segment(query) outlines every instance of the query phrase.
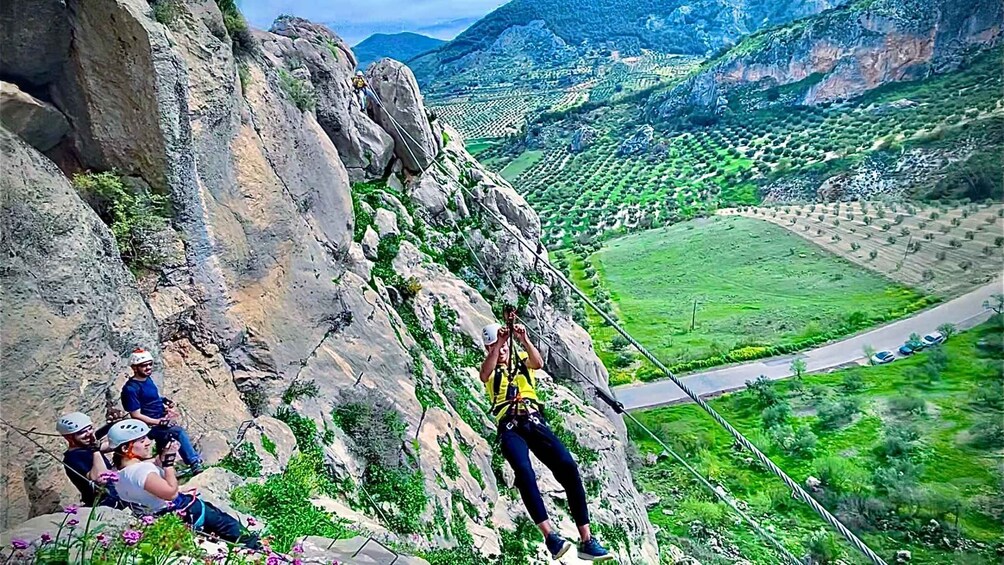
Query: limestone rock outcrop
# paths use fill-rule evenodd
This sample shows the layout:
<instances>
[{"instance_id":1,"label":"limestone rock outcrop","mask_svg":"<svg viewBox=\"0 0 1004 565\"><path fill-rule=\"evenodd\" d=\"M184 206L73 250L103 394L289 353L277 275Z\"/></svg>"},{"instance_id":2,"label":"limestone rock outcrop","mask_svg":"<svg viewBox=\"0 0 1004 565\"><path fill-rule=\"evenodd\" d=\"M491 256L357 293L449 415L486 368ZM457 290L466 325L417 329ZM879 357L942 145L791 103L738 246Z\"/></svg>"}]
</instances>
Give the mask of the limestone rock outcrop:
<instances>
[{"instance_id":1,"label":"limestone rock outcrop","mask_svg":"<svg viewBox=\"0 0 1004 565\"><path fill-rule=\"evenodd\" d=\"M123 354L138 344L157 345L157 329L133 279L119 258L114 238L99 217L83 202L69 182L51 161L8 131L0 127L0 147L5 161L0 181L3 267L0 274L4 305L0 319L5 341L2 356L3 378L0 396L4 420L51 434L59 414L80 410L96 418L105 411L105 393L126 368ZM59 462L38 450L28 440L4 426L0 440L0 463L3 479L3 524L11 524L56 509L61 499L68 500L76 491L66 480ZM65 443L61 438L38 438L50 449L60 453Z\"/></svg>"},{"instance_id":2,"label":"limestone rock outcrop","mask_svg":"<svg viewBox=\"0 0 1004 565\"><path fill-rule=\"evenodd\" d=\"M366 72L366 79L369 86L376 95L379 102L370 105L369 111L379 125L393 137L395 154L409 171L416 172L423 171L431 166L434 158L438 155L441 142L435 135L426 112L421 93L412 71L402 63L389 59L382 59L369 67Z\"/></svg>"},{"instance_id":3,"label":"limestone rock outcrop","mask_svg":"<svg viewBox=\"0 0 1004 565\"><path fill-rule=\"evenodd\" d=\"M9 130L40 151L47 151L59 143L63 136L69 132L70 127L64 115L55 107L24 92L16 84L0 81L0 123Z\"/></svg>"},{"instance_id":4,"label":"limestone rock outcrop","mask_svg":"<svg viewBox=\"0 0 1004 565\"><path fill-rule=\"evenodd\" d=\"M308 78L316 97L315 115L318 123L334 144L351 178L356 181L384 176L394 152L394 140L366 114L353 93L351 78L356 66L355 57L346 43L326 27L296 17L280 17L268 33L258 33L265 52L280 58L289 70L305 69L310 72Z\"/></svg>"}]
</instances>

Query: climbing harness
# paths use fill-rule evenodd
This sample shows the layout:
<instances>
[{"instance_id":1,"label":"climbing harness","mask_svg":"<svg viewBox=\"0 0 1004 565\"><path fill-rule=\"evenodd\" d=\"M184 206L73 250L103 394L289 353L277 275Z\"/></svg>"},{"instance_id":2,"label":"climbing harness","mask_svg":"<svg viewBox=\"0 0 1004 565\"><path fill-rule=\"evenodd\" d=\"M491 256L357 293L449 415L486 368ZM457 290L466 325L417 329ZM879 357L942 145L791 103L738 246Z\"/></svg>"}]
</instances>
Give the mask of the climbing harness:
<instances>
[{"instance_id":1,"label":"climbing harness","mask_svg":"<svg viewBox=\"0 0 1004 565\"><path fill-rule=\"evenodd\" d=\"M754 455L756 459L781 480L793 492L793 496L803 501L829 525L836 530L875 565L886 565L885 561L852 532L751 442L624 329L608 314L600 308L551 264L545 261L543 265L564 285L595 311L636 349L733 437L735 441ZM684 461L670 449L650 430L625 411L623 405L565 358L571 367L596 388L598 396L618 414L627 414L630 419L649 434L679 461ZM493 210L480 200L462 183L458 187L471 198L489 217L512 235L518 245L534 254L534 250L518 231L512 227ZM776 547L780 550L785 557L795 563L800 563L781 544L752 521L745 513L739 512L741 516ZM401 136L409 139L421 149L421 145L402 127L374 93L374 99L391 120ZM737 512L739 508L715 488L710 489ZM688 465L684 466L710 488L709 483ZM449 177L449 171L434 158L429 159L438 166ZM414 160L418 161L408 142L404 144ZM479 259L478 261L490 282L491 276ZM468 243L468 248L477 259L476 255Z\"/></svg>"}]
</instances>

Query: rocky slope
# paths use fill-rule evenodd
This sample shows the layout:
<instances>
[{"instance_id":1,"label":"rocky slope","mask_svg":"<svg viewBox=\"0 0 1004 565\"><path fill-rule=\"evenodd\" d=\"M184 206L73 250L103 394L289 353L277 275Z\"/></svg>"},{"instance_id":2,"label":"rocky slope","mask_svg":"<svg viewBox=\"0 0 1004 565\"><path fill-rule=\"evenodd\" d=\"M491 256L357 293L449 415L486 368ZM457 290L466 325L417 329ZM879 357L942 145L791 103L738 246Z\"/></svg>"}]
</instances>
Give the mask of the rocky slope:
<instances>
[{"instance_id":1,"label":"rocky slope","mask_svg":"<svg viewBox=\"0 0 1004 565\"><path fill-rule=\"evenodd\" d=\"M563 0L513 0L481 19L453 40L435 51L410 62L423 85L448 80L459 71L472 71L471 62L489 67L493 62L488 53L500 53L500 44L518 37L525 48L512 57L516 59L540 57L536 51L539 47L559 43L568 50L583 53L591 49L612 49L628 55L644 48L662 52L702 54L735 44L743 36L759 29L810 15L841 4L844 0L806 0L764 1L710 0L661 2L652 0L626 3L609 0L582 3ZM549 65L561 63L565 59L546 59Z\"/></svg>"},{"instance_id":2,"label":"rocky slope","mask_svg":"<svg viewBox=\"0 0 1004 565\"><path fill-rule=\"evenodd\" d=\"M649 114L665 118L693 105L720 109L733 104L748 108L761 104L816 104L852 98L886 83L919 79L956 69L973 52L998 44L1004 19L1004 5L995 0L977 0L959 3L948 0L859 0L843 7L751 35L729 51L705 64L699 72L664 95L653 97L649 104Z\"/></svg>"},{"instance_id":3,"label":"rocky slope","mask_svg":"<svg viewBox=\"0 0 1004 565\"><path fill-rule=\"evenodd\" d=\"M448 522L462 521L484 553L500 552L500 536L523 511L519 502L495 476L480 385L469 369L480 327L494 316L489 301L519 303L530 326L546 335L552 419L575 445L591 490L604 493L593 519L617 543L621 562L654 563L659 559L654 534L628 470L622 421L588 404L593 394L572 366L606 386L606 372L593 353L589 337L561 308L567 298L534 256L485 216L480 205L500 214L533 249L541 233L537 216L511 187L467 155L457 134L428 119L412 73L398 62L382 61L368 75L385 106L363 113L349 91L349 76L357 64L351 50L332 32L298 18L280 18L269 32L241 33L211 0L189 0L159 22L144 0L16 0L0 12L5 34L14 27L46 44L44 50L10 50L0 75L50 110L19 122L4 119L3 152L10 165L3 170L3 315L4 419L48 433L57 414L79 409L99 418L127 376L126 354L137 345L154 350L161 390L184 407L186 424L211 458L219 459L245 422L284 405L330 431L322 448L333 479L360 478L364 465L350 436L333 421L332 410L345 396L365 391L390 405L407 427L405 453L421 472L423 523L462 499L467 512L451 513ZM110 231L87 204L95 195L75 190L66 177L85 171L115 171L130 192L170 198L168 227L156 234L158 261L125 265ZM72 500L74 493L57 462L5 427L2 439L3 525L7 528ZM64 119L71 128L44 141L23 134ZM455 537L424 532L437 547L456 544ZM359 494L350 490L331 507L347 510ZM551 501L551 508L566 532L572 523ZM38 437L49 450L61 450L60 438ZM542 470L546 493L559 494L557 484ZM310 382L317 394L283 394ZM458 223L478 255L476 262L459 236ZM442 473L446 460L459 462L457 474ZM379 519L368 506L358 519ZM72 41L50 36L63 28Z\"/></svg>"}]
</instances>

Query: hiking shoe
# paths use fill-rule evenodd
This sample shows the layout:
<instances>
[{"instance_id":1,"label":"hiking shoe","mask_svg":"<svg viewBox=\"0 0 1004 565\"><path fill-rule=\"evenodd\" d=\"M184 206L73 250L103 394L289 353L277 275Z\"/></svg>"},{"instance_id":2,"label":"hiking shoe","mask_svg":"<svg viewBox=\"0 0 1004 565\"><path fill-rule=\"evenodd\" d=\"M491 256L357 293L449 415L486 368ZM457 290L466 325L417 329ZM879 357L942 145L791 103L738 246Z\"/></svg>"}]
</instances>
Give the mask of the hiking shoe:
<instances>
[{"instance_id":1,"label":"hiking shoe","mask_svg":"<svg viewBox=\"0 0 1004 565\"><path fill-rule=\"evenodd\" d=\"M194 477L195 476L202 473L204 470L202 462L198 461L189 466L188 472L190 476Z\"/></svg>"},{"instance_id":2,"label":"hiking shoe","mask_svg":"<svg viewBox=\"0 0 1004 565\"><path fill-rule=\"evenodd\" d=\"M579 559L590 561L595 561L599 562L613 560L614 556L609 553L596 539L594 536L588 540L581 543L578 549L578 555Z\"/></svg>"},{"instance_id":3,"label":"hiking shoe","mask_svg":"<svg viewBox=\"0 0 1004 565\"><path fill-rule=\"evenodd\" d=\"M545 542L547 548L554 560L560 559L563 556L571 549L572 544L557 534L553 532L546 537Z\"/></svg>"}]
</instances>

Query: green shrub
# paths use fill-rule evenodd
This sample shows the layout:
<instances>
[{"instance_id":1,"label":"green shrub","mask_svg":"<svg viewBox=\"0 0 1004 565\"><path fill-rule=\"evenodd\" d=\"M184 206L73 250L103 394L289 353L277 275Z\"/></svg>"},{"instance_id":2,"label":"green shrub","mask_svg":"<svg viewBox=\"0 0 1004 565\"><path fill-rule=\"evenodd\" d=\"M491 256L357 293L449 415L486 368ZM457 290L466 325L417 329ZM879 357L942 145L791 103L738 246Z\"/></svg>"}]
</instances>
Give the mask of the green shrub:
<instances>
[{"instance_id":1,"label":"green shrub","mask_svg":"<svg viewBox=\"0 0 1004 565\"><path fill-rule=\"evenodd\" d=\"M831 430L847 424L851 421L854 415L859 411L860 403L856 398L847 398L836 402L825 402L818 408L818 413L820 428L824 430Z\"/></svg>"},{"instance_id":2,"label":"green shrub","mask_svg":"<svg viewBox=\"0 0 1004 565\"><path fill-rule=\"evenodd\" d=\"M820 530L810 535L805 543L806 549L813 563L824 565L835 563L842 557L842 552L839 543L833 534Z\"/></svg>"},{"instance_id":3,"label":"green shrub","mask_svg":"<svg viewBox=\"0 0 1004 565\"><path fill-rule=\"evenodd\" d=\"M314 506L311 501L320 484L320 479L317 473L317 463L310 454L300 453L293 456L283 474L269 476L264 483L251 483L233 490L230 497L239 508L245 508L255 515L265 520L268 525L268 534L274 537L272 548L281 552L287 552L295 541L305 535L315 535L338 539L349 537L352 533L343 522L334 520L329 514Z\"/></svg>"},{"instance_id":4,"label":"green shrub","mask_svg":"<svg viewBox=\"0 0 1004 565\"><path fill-rule=\"evenodd\" d=\"M244 478L260 477L262 470L261 459L251 443L245 442L234 447L220 462L218 466L231 471Z\"/></svg>"},{"instance_id":5,"label":"green shrub","mask_svg":"<svg viewBox=\"0 0 1004 565\"><path fill-rule=\"evenodd\" d=\"M162 232L169 227L169 200L163 196L127 187L122 178L114 171L78 174L73 177L73 183L110 229L115 239L124 262L132 269L144 268L157 269L167 257L167 243L161 236Z\"/></svg>"},{"instance_id":6,"label":"green shrub","mask_svg":"<svg viewBox=\"0 0 1004 565\"><path fill-rule=\"evenodd\" d=\"M999 415L991 415L982 417L972 428L971 432L973 444L980 448L991 449L998 449L1004 446L1004 426Z\"/></svg>"},{"instance_id":7,"label":"green shrub","mask_svg":"<svg viewBox=\"0 0 1004 565\"><path fill-rule=\"evenodd\" d=\"M301 398L315 398L319 395L319 390L314 380L302 381L297 380L291 383L282 396L282 402L286 404L291 404Z\"/></svg>"},{"instance_id":8,"label":"green shrub","mask_svg":"<svg viewBox=\"0 0 1004 565\"><path fill-rule=\"evenodd\" d=\"M766 429L774 428L787 422L791 414L790 406L784 401L774 404L763 410L762 414L763 426Z\"/></svg>"},{"instance_id":9,"label":"green shrub","mask_svg":"<svg viewBox=\"0 0 1004 565\"><path fill-rule=\"evenodd\" d=\"M926 409L926 401L918 396L908 394L894 397L889 400L890 409L896 412L919 414L924 414Z\"/></svg>"},{"instance_id":10,"label":"green shrub","mask_svg":"<svg viewBox=\"0 0 1004 565\"><path fill-rule=\"evenodd\" d=\"M836 494L851 492L860 492L867 483L867 474L848 459L844 457L830 456L813 463L814 474L818 477L824 487Z\"/></svg>"},{"instance_id":11,"label":"green shrub","mask_svg":"<svg viewBox=\"0 0 1004 565\"><path fill-rule=\"evenodd\" d=\"M274 457L278 457L277 452L277 446L266 434L262 433L261 438L262 446L265 451Z\"/></svg>"},{"instance_id":12,"label":"green shrub","mask_svg":"<svg viewBox=\"0 0 1004 565\"><path fill-rule=\"evenodd\" d=\"M279 75L280 85L286 95L290 100L299 110L304 111L312 110L314 108L316 101L313 87L306 81L298 79L284 69L279 69Z\"/></svg>"},{"instance_id":13,"label":"green shrub","mask_svg":"<svg viewBox=\"0 0 1004 565\"><path fill-rule=\"evenodd\" d=\"M236 0L216 0L216 3L220 10L223 16L224 25L232 41L233 49L236 53L251 54L256 48L256 44L250 29L245 19L238 8Z\"/></svg>"},{"instance_id":14,"label":"green shrub","mask_svg":"<svg viewBox=\"0 0 1004 565\"><path fill-rule=\"evenodd\" d=\"M168 26L175 21L178 16L179 9L174 0L159 0L152 5L154 19L159 23Z\"/></svg>"},{"instance_id":15,"label":"green shrub","mask_svg":"<svg viewBox=\"0 0 1004 565\"><path fill-rule=\"evenodd\" d=\"M335 423L351 440L350 451L364 462L363 484L389 529L399 533L411 533L423 530L421 515L425 508L427 501L423 476L420 469L411 469L402 456L401 447L405 440L406 426L400 414L387 399L369 390L347 392L333 410L332 417Z\"/></svg>"},{"instance_id":16,"label":"green shrub","mask_svg":"<svg viewBox=\"0 0 1004 565\"><path fill-rule=\"evenodd\" d=\"M438 437L437 441L441 449L441 461L442 465L441 469L446 476L451 479L458 479L460 472L459 467L456 462L456 457L452 440L448 434L443 436Z\"/></svg>"}]
</instances>

